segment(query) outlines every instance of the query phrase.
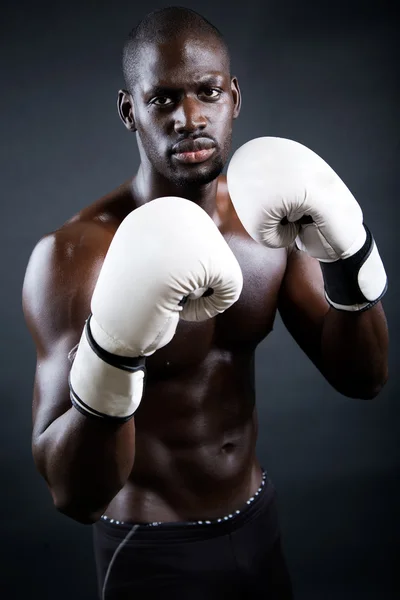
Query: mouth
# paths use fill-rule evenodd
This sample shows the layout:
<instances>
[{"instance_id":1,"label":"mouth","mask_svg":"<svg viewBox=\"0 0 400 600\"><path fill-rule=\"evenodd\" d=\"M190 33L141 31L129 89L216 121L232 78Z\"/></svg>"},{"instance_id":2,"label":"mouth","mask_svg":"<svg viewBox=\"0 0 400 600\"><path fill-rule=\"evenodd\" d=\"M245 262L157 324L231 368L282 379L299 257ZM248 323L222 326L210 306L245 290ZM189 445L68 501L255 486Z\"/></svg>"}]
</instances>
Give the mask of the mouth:
<instances>
[{"instance_id":1,"label":"mouth","mask_svg":"<svg viewBox=\"0 0 400 600\"><path fill-rule=\"evenodd\" d=\"M205 162L207 160L214 154L216 149L213 141L208 138L198 138L195 140L185 140L177 144L173 148L173 157L179 162L189 164Z\"/></svg>"},{"instance_id":2,"label":"mouth","mask_svg":"<svg viewBox=\"0 0 400 600\"><path fill-rule=\"evenodd\" d=\"M200 163L204 162L210 158L215 152L215 148L206 149L192 152L173 153L173 157L179 162L186 163Z\"/></svg>"}]
</instances>

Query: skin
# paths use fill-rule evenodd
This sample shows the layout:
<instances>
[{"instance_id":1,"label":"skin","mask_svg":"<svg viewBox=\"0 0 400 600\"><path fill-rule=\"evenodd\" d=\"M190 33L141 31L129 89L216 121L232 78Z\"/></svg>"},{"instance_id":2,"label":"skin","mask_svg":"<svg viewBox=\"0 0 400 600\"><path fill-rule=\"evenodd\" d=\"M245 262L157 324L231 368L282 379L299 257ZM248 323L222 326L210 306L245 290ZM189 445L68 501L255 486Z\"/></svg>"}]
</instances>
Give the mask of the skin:
<instances>
[{"instance_id":1,"label":"skin","mask_svg":"<svg viewBox=\"0 0 400 600\"><path fill-rule=\"evenodd\" d=\"M57 230L39 241L28 264L23 291L24 314L37 348L37 366L34 386L32 447L35 464L47 483L57 509L81 523L93 523L105 512L114 519L141 522L215 518L242 507L261 482L261 470L256 455L257 424L253 357L258 344L272 331L277 309L295 340L335 389L349 397L366 399L376 397L387 379L387 327L381 303L361 314L343 313L329 307L325 299L319 263L296 249L269 249L253 241L244 230L232 206L224 176L218 174L229 155L232 124L240 110L240 90L236 79L231 77L224 53L213 38L182 36L167 43L146 47L141 58L141 70L132 95L122 89L118 96L118 110L125 127L136 134L141 161L137 174L111 193L86 208ZM156 197L176 194L196 202L212 217L241 265L245 283L239 301L223 314L202 323L181 322L172 341L147 360L148 376L144 397L133 419L120 425L85 417L70 405L68 382L70 364L68 353L78 343L90 308L90 300L106 251L121 221L133 210ZM216 149L211 160L198 164L177 164L170 150L178 141L200 135L214 141ZM268 402L268 392L260 401Z\"/></svg>"}]
</instances>

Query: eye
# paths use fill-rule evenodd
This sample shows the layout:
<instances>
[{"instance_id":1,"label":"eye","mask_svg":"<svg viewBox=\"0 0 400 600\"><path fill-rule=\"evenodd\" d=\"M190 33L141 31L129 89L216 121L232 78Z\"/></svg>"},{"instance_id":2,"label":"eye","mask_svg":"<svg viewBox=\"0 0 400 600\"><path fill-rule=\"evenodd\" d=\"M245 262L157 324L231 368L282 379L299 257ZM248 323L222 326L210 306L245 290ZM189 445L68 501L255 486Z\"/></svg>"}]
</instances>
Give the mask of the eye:
<instances>
[{"instance_id":1,"label":"eye","mask_svg":"<svg viewBox=\"0 0 400 600\"><path fill-rule=\"evenodd\" d=\"M155 97L155 98L151 100L151 104L153 104L160 107L164 107L169 105L172 104L172 100L170 97L164 96L158 96L160 97Z\"/></svg>"},{"instance_id":2,"label":"eye","mask_svg":"<svg viewBox=\"0 0 400 600\"><path fill-rule=\"evenodd\" d=\"M222 90L215 88L214 88L207 87L202 90L202 94L208 98L211 99L217 99L221 96L222 92Z\"/></svg>"},{"instance_id":3,"label":"eye","mask_svg":"<svg viewBox=\"0 0 400 600\"><path fill-rule=\"evenodd\" d=\"M216 88L205 88L203 93L208 97L211 98L217 98L221 95L222 91Z\"/></svg>"}]
</instances>

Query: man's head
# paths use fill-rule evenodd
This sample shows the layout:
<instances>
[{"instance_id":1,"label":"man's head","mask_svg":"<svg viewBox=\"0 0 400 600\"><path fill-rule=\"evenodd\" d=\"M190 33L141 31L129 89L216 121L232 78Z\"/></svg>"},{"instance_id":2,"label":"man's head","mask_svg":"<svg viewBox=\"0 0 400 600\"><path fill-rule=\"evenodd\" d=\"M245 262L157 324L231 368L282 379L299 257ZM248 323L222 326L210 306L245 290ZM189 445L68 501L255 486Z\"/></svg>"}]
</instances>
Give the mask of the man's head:
<instances>
[{"instance_id":1,"label":"man's head","mask_svg":"<svg viewBox=\"0 0 400 600\"><path fill-rule=\"evenodd\" d=\"M131 33L124 47L123 58L123 70L127 89L119 91L118 104L120 116L128 129L137 132L139 148L143 164L177 185L188 186L208 183L218 176L229 155L232 130L232 121L240 112L240 93L236 79L231 77L229 53L226 44L218 30L200 15L188 9L171 7L150 13Z\"/></svg>"}]
</instances>

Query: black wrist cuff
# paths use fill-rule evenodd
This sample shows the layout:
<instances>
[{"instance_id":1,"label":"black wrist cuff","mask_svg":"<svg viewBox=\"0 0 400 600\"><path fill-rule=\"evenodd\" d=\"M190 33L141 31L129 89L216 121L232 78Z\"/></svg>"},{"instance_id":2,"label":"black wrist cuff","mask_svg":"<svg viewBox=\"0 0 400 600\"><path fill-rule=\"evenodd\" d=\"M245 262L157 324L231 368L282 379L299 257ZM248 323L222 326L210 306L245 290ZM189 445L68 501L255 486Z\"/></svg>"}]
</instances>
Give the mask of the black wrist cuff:
<instances>
[{"instance_id":1,"label":"black wrist cuff","mask_svg":"<svg viewBox=\"0 0 400 600\"><path fill-rule=\"evenodd\" d=\"M342 310L352 310L363 311L368 309L375 305L382 297L386 293L387 285L379 297L371 301L366 298L359 287L358 279L360 268L366 261L371 253L375 243L372 235L368 227L364 225L366 232L366 239L364 245L352 256L346 259L340 259L335 262L327 263L321 261L320 264L324 280L327 301L336 308L342 307Z\"/></svg>"}]
</instances>

